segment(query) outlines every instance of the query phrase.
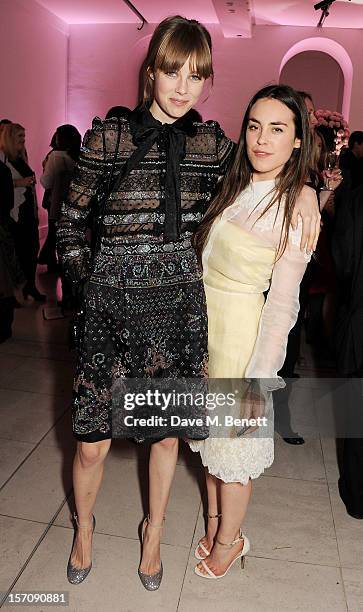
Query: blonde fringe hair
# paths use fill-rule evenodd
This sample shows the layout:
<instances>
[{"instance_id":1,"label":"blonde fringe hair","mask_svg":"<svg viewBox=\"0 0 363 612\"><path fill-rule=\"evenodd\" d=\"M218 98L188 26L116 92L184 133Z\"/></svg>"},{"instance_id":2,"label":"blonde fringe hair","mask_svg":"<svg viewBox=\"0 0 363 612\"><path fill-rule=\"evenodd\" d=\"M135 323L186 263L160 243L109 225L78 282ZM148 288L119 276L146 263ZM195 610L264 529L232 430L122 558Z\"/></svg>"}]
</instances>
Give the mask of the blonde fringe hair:
<instances>
[{"instance_id":1,"label":"blonde fringe hair","mask_svg":"<svg viewBox=\"0 0 363 612\"><path fill-rule=\"evenodd\" d=\"M14 160L18 157L23 155L17 151L16 144L16 137L19 131L25 131L24 127L19 124L4 124L0 126L0 148L4 153L6 157L10 160Z\"/></svg>"}]
</instances>

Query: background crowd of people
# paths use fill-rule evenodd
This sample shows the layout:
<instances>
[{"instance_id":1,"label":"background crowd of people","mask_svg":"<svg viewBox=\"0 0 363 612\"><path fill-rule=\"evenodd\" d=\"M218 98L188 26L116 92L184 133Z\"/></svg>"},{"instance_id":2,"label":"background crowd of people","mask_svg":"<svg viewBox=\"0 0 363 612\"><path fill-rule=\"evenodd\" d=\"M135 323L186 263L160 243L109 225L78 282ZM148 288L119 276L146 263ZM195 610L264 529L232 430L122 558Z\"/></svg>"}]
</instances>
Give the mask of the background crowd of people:
<instances>
[{"instance_id":1,"label":"background crowd of people","mask_svg":"<svg viewBox=\"0 0 363 612\"><path fill-rule=\"evenodd\" d=\"M66 195L81 145L81 135L73 125L63 125L58 127L51 140L51 150L43 161L43 175L39 178L45 190L42 205L48 212L48 233L40 254L38 201L35 187L37 178L29 164L25 143L25 129L20 124L4 119L0 123L0 188L1 198L0 217L1 221L0 280L0 341L2 342L11 337L14 308L21 307L24 301L29 298L41 303L46 302L46 295L41 293L36 286L36 274L37 264L47 264L49 272L59 272L57 262L55 225L60 213L60 206ZM63 288L63 295L68 295L66 282Z\"/></svg>"}]
</instances>

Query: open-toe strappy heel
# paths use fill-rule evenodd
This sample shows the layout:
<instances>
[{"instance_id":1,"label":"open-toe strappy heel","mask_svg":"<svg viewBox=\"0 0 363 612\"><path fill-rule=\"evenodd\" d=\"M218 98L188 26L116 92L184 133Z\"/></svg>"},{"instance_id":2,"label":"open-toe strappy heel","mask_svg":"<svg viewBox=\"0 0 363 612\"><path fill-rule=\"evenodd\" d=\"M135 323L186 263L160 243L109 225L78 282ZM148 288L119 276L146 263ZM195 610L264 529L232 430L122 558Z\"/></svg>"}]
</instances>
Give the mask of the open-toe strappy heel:
<instances>
[{"instance_id":1,"label":"open-toe strappy heel","mask_svg":"<svg viewBox=\"0 0 363 612\"><path fill-rule=\"evenodd\" d=\"M79 584L85 580L90 572L92 567L92 563L86 568L79 568L75 566L71 563L71 558L76 537L78 530L83 529L88 529L91 527L89 525L85 526L79 524L78 517L75 513L74 515L74 522L77 528L75 529L71 552L70 555L67 567L67 577L68 581L72 584ZM94 533L96 522L94 515L92 515L92 534Z\"/></svg>"},{"instance_id":2,"label":"open-toe strappy heel","mask_svg":"<svg viewBox=\"0 0 363 612\"><path fill-rule=\"evenodd\" d=\"M194 552L194 555L197 560L204 560L205 558L209 556L210 552L202 542L201 540L200 540ZM221 513L213 515L207 514L207 518L210 519L219 519L222 515ZM204 556L201 555L198 551L200 548L203 552Z\"/></svg>"},{"instance_id":3,"label":"open-toe strappy heel","mask_svg":"<svg viewBox=\"0 0 363 612\"><path fill-rule=\"evenodd\" d=\"M222 546L231 548L236 544L243 541L243 547L242 549L231 562L224 573L220 575L216 575L208 566L206 562L203 560L200 561L206 573L201 571L197 565L194 570L197 575L203 578L210 579L219 579L224 577L228 572L234 563L239 559L241 559L241 569L245 568L244 567L244 556L249 552L250 548L250 543L247 537L240 531L239 537L234 540L230 543L224 543L217 539L216 540L217 543Z\"/></svg>"},{"instance_id":4,"label":"open-toe strappy heel","mask_svg":"<svg viewBox=\"0 0 363 612\"><path fill-rule=\"evenodd\" d=\"M150 591L154 591L159 588L162 580L163 572L163 566L161 561L160 569L156 572L152 574L147 574L141 571L139 566L138 570L138 574L142 584L143 584L144 588ZM144 536L146 527L150 527L158 529L162 529L165 518L163 518L163 522L161 525L157 525L151 522L149 515L143 520L141 539L143 544L144 540Z\"/></svg>"}]
</instances>

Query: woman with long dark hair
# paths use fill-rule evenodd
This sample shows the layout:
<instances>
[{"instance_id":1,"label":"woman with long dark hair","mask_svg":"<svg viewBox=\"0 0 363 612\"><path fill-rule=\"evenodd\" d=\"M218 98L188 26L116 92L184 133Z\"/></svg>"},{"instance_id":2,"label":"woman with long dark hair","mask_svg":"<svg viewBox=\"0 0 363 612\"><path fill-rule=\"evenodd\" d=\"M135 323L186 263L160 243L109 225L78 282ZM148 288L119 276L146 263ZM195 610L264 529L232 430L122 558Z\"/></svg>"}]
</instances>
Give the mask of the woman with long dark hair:
<instances>
[{"instance_id":1,"label":"woman with long dark hair","mask_svg":"<svg viewBox=\"0 0 363 612\"><path fill-rule=\"evenodd\" d=\"M301 228L291 229L291 218L298 197L308 178L311 153L311 142L307 111L300 95L288 86L272 85L257 92L250 102L244 117L240 138L234 159L195 236L195 246L202 263L208 315L209 376L213 379L246 377L252 380L247 389L245 410L253 415L264 414L268 425L244 432L231 426L218 437L212 434L204 441L190 441L191 450L199 451L206 470L209 521L207 533L197 546L196 557L201 560L195 571L199 576L214 579L223 577L234 562L249 551L249 541L240 529L250 499L252 479L257 478L273 461L273 439L271 391L280 387L282 383L277 374L283 364L288 334L296 320L299 308L299 285L310 257L300 250ZM256 391L254 379L259 379L260 396ZM266 302L263 293L268 289Z\"/></svg>"},{"instance_id":2,"label":"woman with long dark hair","mask_svg":"<svg viewBox=\"0 0 363 612\"><path fill-rule=\"evenodd\" d=\"M119 410L114 401L114 385L116 381L144 380L146 390L152 379L178 380L187 378L204 379L207 363L207 319L202 277L191 241L193 233L201 220L218 180L224 175L232 157L234 146L216 122L198 123L188 113L201 97L205 80L213 78L211 37L205 27L196 21L175 16L166 19L158 25L152 37L142 71L144 86L142 104L127 116L103 121L96 119L85 137L74 179L59 223L58 242L64 268L75 285L86 282L84 335L77 362L74 387L73 428L78 444L74 465L74 488L77 511L77 528L68 567L68 580L75 584L84 581L91 568L91 545L95 521L92 512L101 483L104 463L113 437L132 435L121 428ZM163 572L160 557L160 538L178 453L178 435L195 439L205 437L207 433L192 425L178 432L173 428L152 428L139 426L132 434L137 441L152 440L149 467L149 514L142 528L143 547L138 576L147 590L159 588ZM99 193L100 184L105 192L112 181L110 176L114 165L115 175L123 180L109 195L99 226L99 242L90 270L90 251L85 234L91 199ZM306 237L312 246L316 237L315 202L301 200L300 210L307 213Z\"/></svg>"}]
</instances>

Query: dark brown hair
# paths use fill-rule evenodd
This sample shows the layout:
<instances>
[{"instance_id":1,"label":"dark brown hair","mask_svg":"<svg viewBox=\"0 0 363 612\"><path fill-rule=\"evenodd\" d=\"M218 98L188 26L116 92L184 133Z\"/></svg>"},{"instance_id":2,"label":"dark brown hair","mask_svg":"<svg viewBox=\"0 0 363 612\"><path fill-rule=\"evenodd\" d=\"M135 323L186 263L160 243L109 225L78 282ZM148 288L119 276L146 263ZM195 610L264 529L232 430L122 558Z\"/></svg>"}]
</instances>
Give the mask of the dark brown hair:
<instances>
[{"instance_id":1,"label":"dark brown hair","mask_svg":"<svg viewBox=\"0 0 363 612\"><path fill-rule=\"evenodd\" d=\"M269 203L261 213L260 218L277 202L279 211L282 199L285 195L283 224L277 253L277 257L281 257L287 245L291 218L296 201L308 177L311 154L311 139L308 115L305 105L300 95L291 87L283 85L272 85L259 90L253 97L248 106L243 120L239 142L232 162L224 178L220 183L203 220L192 239L200 262L203 249L206 243L213 222L222 212L234 202L237 197L250 183L253 170L247 154L246 139L246 132L252 107L259 100L268 98L278 100L287 106L293 112L295 128L295 137L301 140L301 147L293 150L290 158L277 178L275 193Z\"/></svg>"},{"instance_id":2,"label":"dark brown hair","mask_svg":"<svg viewBox=\"0 0 363 612\"><path fill-rule=\"evenodd\" d=\"M296 92L302 97L305 102L305 99L309 99L313 105L314 106L315 106L314 103L312 96L309 92L301 91Z\"/></svg>"},{"instance_id":3,"label":"dark brown hair","mask_svg":"<svg viewBox=\"0 0 363 612\"><path fill-rule=\"evenodd\" d=\"M312 133L312 151L311 166L317 177L319 178L326 167L327 156L329 151L328 147L325 140L324 136L319 129L315 129Z\"/></svg>"},{"instance_id":4,"label":"dark brown hair","mask_svg":"<svg viewBox=\"0 0 363 612\"><path fill-rule=\"evenodd\" d=\"M353 149L355 143L360 144L362 144L363 140L363 131L355 131L351 133L349 138L348 145L349 149Z\"/></svg>"},{"instance_id":5,"label":"dark brown hair","mask_svg":"<svg viewBox=\"0 0 363 612\"><path fill-rule=\"evenodd\" d=\"M150 41L147 55L143 63L140 74L141 80L142 102L152 101L154 93L154 84L150 74L160 69L163 73L178 71L190 57L191 69L196 71L199 76L206 79L210 77L213 79L212 50L212 44L210 35L207 29L196 20L189 20L180 16L172 16L162 21L156 28Z\"/></svg>"},{"instance_id":6,"label":"dark brown hair","mask_svg":"<svg viewBox=\"0 0 363 612\"><path fill-rule=\"evenodd\" d=\"M61 151L66 151L74 161L77 161L79 156L82 138L76 127L70 124L63 124L65 125L58 126L56 132L56 139L57 149Z\"/></svg>"}]
</instances>

